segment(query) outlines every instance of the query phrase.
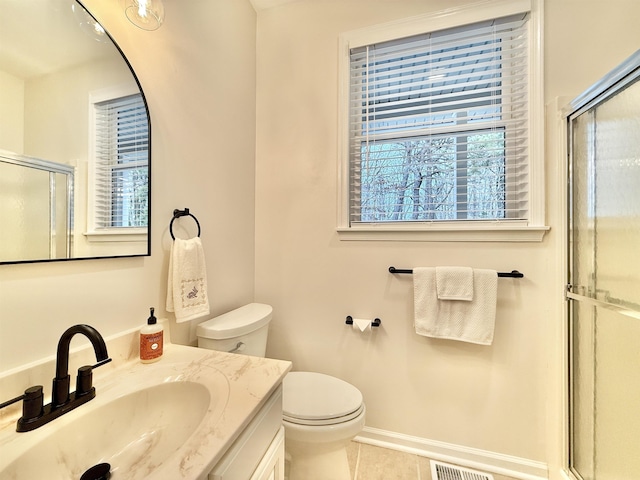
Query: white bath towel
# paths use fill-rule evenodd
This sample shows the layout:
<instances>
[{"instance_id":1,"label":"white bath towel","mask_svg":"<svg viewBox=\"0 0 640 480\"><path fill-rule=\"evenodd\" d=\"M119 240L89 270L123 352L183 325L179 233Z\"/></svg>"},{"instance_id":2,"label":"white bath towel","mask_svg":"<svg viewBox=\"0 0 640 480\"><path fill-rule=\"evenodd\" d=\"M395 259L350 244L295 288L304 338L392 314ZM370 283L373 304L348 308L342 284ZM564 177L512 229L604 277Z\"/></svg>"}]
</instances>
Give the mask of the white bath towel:
<instances>
[{"instance_id":1,"label":"white bath towel","mask_svg":"<svg viewBox=\"0 0 640 480\"><path fill-rule=\"evenodd\" d=\"M206 269L203 247L199 236L185 240L176 238L173 243L171 249L169 264L166 310L175 313L177 323L188 321L209 314L210 310L208 299Z\"/></svg>"},{"instance_id":2,"label":"white bath towel","mask_svg":"<svg viewBox=\"0 0 640 480\"><path fill-rule=\"evenodd\" d=\"M469 267L436 267L436 282L437 298L440 300L448 300L473 301L473 269Z\"/></svg>"},{"instance_id":3,"label":"white bath towel","mask_svg":"<svg viewBox=\"0 0 640 480\"><path fill-rule=\"evenodd\" d=\"M413 269L414 293L414 325L417 334L436 338L456 340L485 345L489 345L493 342L497 294L497 272L493 270L473 269L473 285L474 289L472 301L444 300L439 300L437 296L435 267L418 267Z\"/></svg>"}]
</instances>

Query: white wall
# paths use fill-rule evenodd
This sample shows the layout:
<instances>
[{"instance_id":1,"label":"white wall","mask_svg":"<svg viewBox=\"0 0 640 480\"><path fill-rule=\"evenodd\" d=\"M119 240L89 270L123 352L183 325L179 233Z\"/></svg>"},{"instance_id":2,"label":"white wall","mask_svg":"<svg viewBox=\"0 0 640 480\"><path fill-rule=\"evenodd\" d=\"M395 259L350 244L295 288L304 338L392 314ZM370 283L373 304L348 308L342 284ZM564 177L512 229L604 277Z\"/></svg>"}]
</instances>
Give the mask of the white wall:
<instances>
[{"instance_id":1,"label":"white wall","mask_svg":"<svg viewBox=\"0 0 640 480\"><path fill-rule=\"evenodd\" d=\"M248 0L217 0L165 1L166 23L156 32L145 32L128 23L118 1L86 0L86 4L105 25L129 59L141 82L150 107L152 132L152 256L132 259L92 260L45 264L0 265L0 372L55 354L58 336L69 326L76 323L90 323L106 336L144 323L148 314L148 306L155 306L159 317L165 317L166 279L170 241L168 229L173 209L189 207L200 221L207 264L212 313L220 313L253 300L254 259L255 53L255 14ZM172 323L172 333L182 342L193 340L189 327Z\"/></svg>"},{"instance_id":2,"label":"white wall","mask_svg":"<svg viewBox=\"0 0 640 480\"><path fill-rule=\"evenodd\" d=\"M12 75L0 70L0 111L3 113L0 116L0 149L6 150L16 153L22 154L24 145L24 82L20 79Z\"/></svg>"},{"instance_id":3,"label":"white wall","mask_svg":"<svg viewBox=\"0 0 640 480\"><path fill-rule=\"evenodd\" d=\"M560 464L562 407L563 217L562 178L564 174L555 111L548 111L546 159L547 179L547 224L553 228L541 243L433 243L340 241L336 233L337 109L337 43L340 32L470 3L465 0L448 1L378 0L320 1L304 0L261 12L258 17L256 272L256 299L274 305L275 312L268 355L293 360L295 370L309 369L336 375L358 386L366 397L367 426L438 441L555 464ZM635 25L640 7L634 0L596 1L548 0L545 5L545 98L548 103L558 96L574 97L639 47L640 34ZM500 279L495 340L491 347L428 339L412 332L412 284L410 276L393 276L386 272L389 266L465 265L508 271L515 268L526 274L523 280ZM345 315L382 318L382 328L367 335L356 334L344 324Z\"/></svg>"}]
</instances>

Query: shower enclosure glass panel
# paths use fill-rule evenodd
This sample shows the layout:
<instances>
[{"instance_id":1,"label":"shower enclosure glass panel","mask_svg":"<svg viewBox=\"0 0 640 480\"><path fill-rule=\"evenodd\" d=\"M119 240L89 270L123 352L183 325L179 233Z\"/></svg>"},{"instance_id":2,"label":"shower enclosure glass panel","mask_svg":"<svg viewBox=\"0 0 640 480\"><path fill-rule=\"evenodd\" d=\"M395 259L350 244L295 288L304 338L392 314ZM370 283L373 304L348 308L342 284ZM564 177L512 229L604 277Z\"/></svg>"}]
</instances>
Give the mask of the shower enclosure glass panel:
<instances>
[{"instance_id":1,"label":"shower enclosure glass panel","mask_svg":"<svg viewBox=\"0 0 640 480\"><path fill-rule=\"evenodd\" d=\"M72 250L71 232L73 219L72 214L74 167L0 151L0 237L0 250L5 252L6 261L22 261L69 258Z\"/></svg>"},{"instance_id":2,"label":"shower enclosure glass panel","mask_svg":"<svg viewBox=\"0 0 640 480\"><path fill-rule=\"evenodd\" d=\"M640 469L640 411L638 404L640 397L640 257L637 253L640 238L640 54L636 54L575 102L573 111L567 116L570 148L570 183L569 286L567 296L570 301L570 449L569 467L574 475L585 480L637 480Z\"/></svg>"}]
</instances>

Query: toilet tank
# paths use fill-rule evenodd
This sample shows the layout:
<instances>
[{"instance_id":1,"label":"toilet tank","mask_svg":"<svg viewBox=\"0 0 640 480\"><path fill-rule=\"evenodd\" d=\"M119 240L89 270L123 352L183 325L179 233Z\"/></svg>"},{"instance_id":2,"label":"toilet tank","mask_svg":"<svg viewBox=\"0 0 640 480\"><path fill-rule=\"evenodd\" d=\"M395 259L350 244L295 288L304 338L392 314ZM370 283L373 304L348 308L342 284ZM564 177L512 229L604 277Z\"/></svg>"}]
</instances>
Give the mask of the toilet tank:
<instances>
[{"instance_id":1,"label":"toilet tank","mask_svg":"<svg viewBox=\"0 0 640 480\"><path fill-rule=\"evenodd\" d=\"M268 330L268 326L272 316L272 306L259 303L252 303L210 319L198 325L196 332L199 347L214 350L238 353L261 357L265 357Z\"/></svg>"}]
</instances>

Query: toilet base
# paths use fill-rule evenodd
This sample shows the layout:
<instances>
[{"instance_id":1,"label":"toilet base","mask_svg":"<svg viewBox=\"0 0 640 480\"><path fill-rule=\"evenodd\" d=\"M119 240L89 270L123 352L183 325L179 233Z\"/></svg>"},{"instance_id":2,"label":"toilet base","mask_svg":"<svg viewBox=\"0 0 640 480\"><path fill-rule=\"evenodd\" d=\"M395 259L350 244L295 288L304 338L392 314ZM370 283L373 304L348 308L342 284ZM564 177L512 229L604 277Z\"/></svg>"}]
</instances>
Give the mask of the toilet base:
<instances>
[{"instance_id":1,"label":"toilet base","mask_svg":"<svg viewBox=\"0 0 640 480\"><path fill-rule=\"evenodd\" d=\"M311 450L307 453L298 450L293 453L287 450L288 468L288 480L351 480L351 474L347 457L346 448L342 447L337 449L329 450L315 451Z\"/></svg>"},{"instance_id":2,"label":"toilet base","mask_svg":"<svg viewBox=\"0 0 640 480\"><path fill-rule=\"evenodd\" d=\"M351 480L351 474L347 457L346 448L352 439L362 431L365 421L366 409L363 404L362 409L357 417L342 423L319 426L312 426L296 424L284 420L283 424L285 428L285 449L289 464L289 475L288 480Z\"/></svg>"}]
</instances>

